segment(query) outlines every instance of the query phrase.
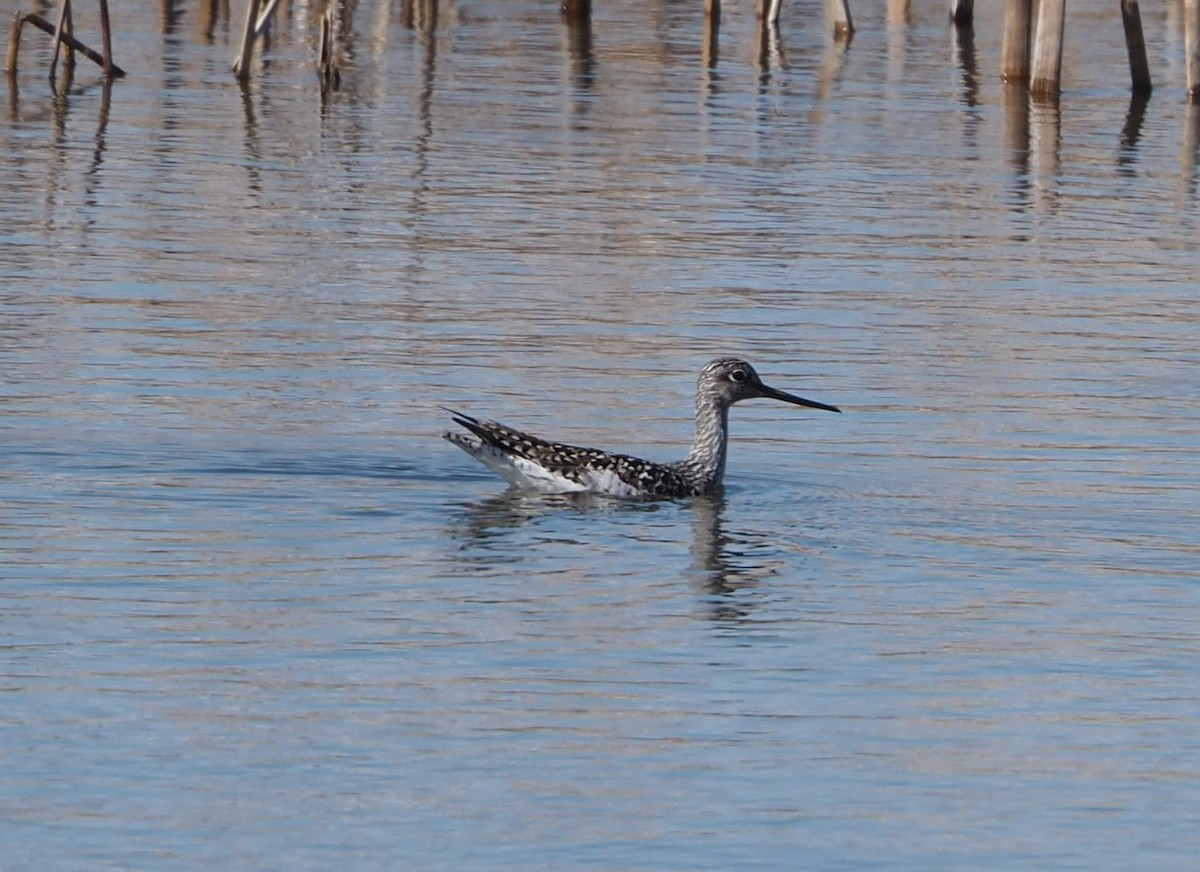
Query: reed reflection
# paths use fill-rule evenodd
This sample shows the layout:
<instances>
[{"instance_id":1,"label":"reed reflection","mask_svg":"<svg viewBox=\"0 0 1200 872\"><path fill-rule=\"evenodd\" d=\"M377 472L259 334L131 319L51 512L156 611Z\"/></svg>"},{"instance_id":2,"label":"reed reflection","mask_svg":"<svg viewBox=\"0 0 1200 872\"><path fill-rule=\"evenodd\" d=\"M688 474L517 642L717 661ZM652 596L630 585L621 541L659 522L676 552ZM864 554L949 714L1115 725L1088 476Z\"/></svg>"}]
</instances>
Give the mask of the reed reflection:
<instances>
[{"instance_id":1,"label":"reed reflection","mask_svg":"<svg viewBox=\"0 0 1200 872\"><path fill-rule=\"evenodd\" d=\"M102 79L101 99L92 155L92 159L85 174L87 181L87 190L89 198L93 200L99 186L99 172L102 166L107 146L106 134L111 105L112 91L112 79Z\"/></svg>"},{"instance_id":2,"label":"reed reflection","mask_svg":"<svg viewBox=\"0 0 1200 872\"><path fill-rule=\"evenodd\" d=\"M46 162L45 180L46 206L52 208L59 205L59 196L72 188L72 157L80 153L73 146L70 122L75 103L82 100L85 106L91 105L87 97L99 86L100 94L95 131L89 162L81 169L85 183L85 201L90 205L96 205L102 178L101 171L107 150L107 131L112 103L113 79L103 78L75 87L73 77L74 65L64 65L57 81L50 79L51 99L49 105L49 116L53 135L50 141L49 158ZM22 117L17 76L9 76L9 114L14 121Z\"/></svg>"},{"instance_id":3,"label":"reed reflection","mask_svg":"<svg viewBox=\"0 0 1200 872\"><path fill-rule=\"evenodd\" d=\"M261 172L262 150L254 101L250 86L244 83L239 90L243 112L244 149L246 154L245 169L248 178L247 189L256 196L261 195L263 188L263 181Z\"/></svg>"}]
</instances>

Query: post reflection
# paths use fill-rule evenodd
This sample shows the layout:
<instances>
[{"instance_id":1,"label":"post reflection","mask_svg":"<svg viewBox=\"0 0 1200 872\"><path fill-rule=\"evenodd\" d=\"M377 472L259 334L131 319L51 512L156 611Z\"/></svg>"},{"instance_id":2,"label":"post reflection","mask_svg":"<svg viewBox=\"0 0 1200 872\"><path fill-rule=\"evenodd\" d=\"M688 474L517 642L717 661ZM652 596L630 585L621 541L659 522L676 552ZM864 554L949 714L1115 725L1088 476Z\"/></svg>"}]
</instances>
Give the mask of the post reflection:
<instances>
[{"instance_id":1,"label":"post reflection","mask_svg":"<svg viewBox=\"0 0 1200 872\"><path fill-rule=\"evenodd\" d=\"M594 87L596 80L596 64L593 45L592 24L590 14L564 15L564 22L567 40L567 53L570 63L570 80L576 96L587 95ZM577 100L573 107L577 114L583 114L589 106L588 100Z\"/></svg>"},{"instance_id":2,"label":"post reflection","mask_svg":"<svg viewBox=\"0 0 1200 872\"><path fill-rule=\"evenodd\" d=\"M842 74L845 57L852 38L849 34L842 38L827 38L817 76L813 103L808 120L812 125L821 125L826 121L829 105L834 97L837 84Z\"/></svg>"},{"instance_id":3,"label":"post reflection","mask_svg":"<svg viewBox=\"0 0 1200 872\"><path fill-rule=\"evenodd\" d=\"M980 74L973 27L965 25L951 28L951 38L960 71L961 99L965 106L974 108L980 105Z\"/></svg>"},{"instance_id":4,"label":"post reflection","mask_svg":"<svg viewBox=\"0 0 1200 872\"><path fill-rule=\"evenodd\" d=\"M1030 141L1029 118L1029 90L1021 85L1005 84L1002 90L1002 102L1004 114L1004 138L1008 161L1013 173L1011 202L1016 210L1022 212L1028 208L1030 199Z\"/></svg>"},{"instance_id":5,"label":"post reflection","mask_svg":"<svg viewBox=\"0 0 1200 872\"><path fill-rule=\"evenodd\" d=\"M760 91L768 85L773 71L785 72L788 68L787 57L777 24L769 21L764 21L760 23L759 34L759 48L758 59Z\"/></svg>"},{"instance_id":6,"label":"post reflection","mask_svg":"<svg viewBox=\"0 0 1200 872\"><path fill-rule=\"evenodd\" d=\"M1030 120L1029 125L1030 137L1031 183L1035 201L1041 208L1057 209L1061 202L1060 181L1062 177L1062 123L1060 102L1056 96L1034 98L1030 104Z\"/></svg>"},{"instance_id":7,"label":"post reflection","mask_svg":"<svg viewBox=\"0 0 1200 872\"><path fill-rule=\"evenodd\" d=\"M181 12L180 5L177 0L160 0L159 9L160 9L161 31L164 35L174 33L181 17ZM201 15L205 13L201 8Z\"/></svg>"},{"instance_id":8,"label":"post reflection","mask_svg":"<svg viewBox=\"0 0 1200 872\"><path fill-rule=\"evenodd\" d=\"M196 26L202 40L205 44L212 45L218 22L222 20L228 20L229 14L229 7L228 0L200 0L196 13Z\"/></svg>"},{"instance_id":9,"label":"post reflection","mask_svg":"<svg viewBox=\"0 0 1200 872\"><path fill-rule=\"evenodd\" d=\"M1181 185L1187 200L1191 201L1195 197L1197 184L1196 171L1198 150L1200 150L1200 105L1189 103L1186 109L1180 159L1180 171Z\"/></svg>"},{"instance_id":10,"label":"post reflection","mask_svg":"<svg viewBox=\"0 0 1200 872\"><path fill-rule=\"evenodd\" d=\"M1126 119L1120 136L1117 156L1118 174L1129 178L1134 175L1133 168L1137 159L1137 153L1149 98L1148 94L1134 91L1131 96L1130 104L1126 114Z\"/></svg>"}]
</instances>

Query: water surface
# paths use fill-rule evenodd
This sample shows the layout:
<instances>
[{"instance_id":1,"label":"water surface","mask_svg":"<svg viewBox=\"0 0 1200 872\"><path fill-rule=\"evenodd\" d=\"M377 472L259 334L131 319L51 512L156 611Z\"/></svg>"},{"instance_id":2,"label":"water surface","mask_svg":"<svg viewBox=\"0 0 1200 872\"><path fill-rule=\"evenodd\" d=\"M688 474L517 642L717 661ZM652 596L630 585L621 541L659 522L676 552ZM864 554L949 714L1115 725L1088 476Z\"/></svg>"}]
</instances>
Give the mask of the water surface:
<instances>
[{"instance_id":1,"label":"water surface","mask_svg":"<svg viewBox=\"0 0 1200 872\"><path fill-rule=\"evenodd\" d=\"M940 3L854 9L859 32L846 50L828 41L813 5L788 6L781 32L762 49L749 3L726 4L717 58L707 57L697 3L597 4L590 34L569 30L543 2L441 4L435 21L403 4L347 8L342 88L322 94L312 63L318 10L285 12L245 91L229 74L242 12L114 4L117 59L131 74L107 92L86 64L56 97L45 78L48 39L28 30L0 128L4 217L0 239L0 575L3 579L0 844L14 869L329 868L865 869L1192 868L1200 819L1199 588L1196 115L1183 101L1180 9L1143 9L1156 91L1148 105L1129 103L1117 10L1070 12L1063 100L1038 106L998 82L999 10L980 9L973 41L947 28ZM440 438L446 404L564 440L669 460L686 450L695 373L711 356L750 357L770 384L843 407L841 417L761 402L737 407L726 492L714 498L647 503L519 495Z\"/></svg>"}]
</instances>

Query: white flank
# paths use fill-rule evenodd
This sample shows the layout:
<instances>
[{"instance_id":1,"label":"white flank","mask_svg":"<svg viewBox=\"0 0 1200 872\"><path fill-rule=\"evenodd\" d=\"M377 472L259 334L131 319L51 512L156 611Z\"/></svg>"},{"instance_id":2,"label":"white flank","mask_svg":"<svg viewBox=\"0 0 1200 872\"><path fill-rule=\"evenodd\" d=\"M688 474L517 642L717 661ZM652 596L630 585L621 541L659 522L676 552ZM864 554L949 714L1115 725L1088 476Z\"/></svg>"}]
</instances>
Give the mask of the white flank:
<instances>
[{"instance_id":1,"label":"white flank","mask_svg":"<svg viewBox=\"0 0 1200 872\"><path fill-rule=\"evenodd\" d=\"M507 455L497 450L498 458L486 458L480 454L479 459L512 484L520 489L546 493L587 492L588 488L584 485L546 469L533 461Z\"/></svg>"},{"instance_id":2,"label":"white flank","mask_svg":"<svg viewBox=\"0 0 1200 872\"><path fill-rule=\"evenodd\" d=\"M523 490L544 493L593 493L624 497L640 496L642 492L626 483L610 470L589 470L581 482L574 481L551 471L528 459L513 456L491 445L478 443L460 434L444 433L444 438L456 445L493 471L514 487Z\"/></svg>"},{"instance_id":3,"label":"white flank","mask_svg":"<svg viewBox=\"0 0 1200 872\"><path fill-rule=\"evenodd\" d=\"M612 470L589 470L585 477L587 484L586 490L591 493L598 493L621 497L629 497L644 496L643 492L622 480Z\"/></svg>"}]
</instances>

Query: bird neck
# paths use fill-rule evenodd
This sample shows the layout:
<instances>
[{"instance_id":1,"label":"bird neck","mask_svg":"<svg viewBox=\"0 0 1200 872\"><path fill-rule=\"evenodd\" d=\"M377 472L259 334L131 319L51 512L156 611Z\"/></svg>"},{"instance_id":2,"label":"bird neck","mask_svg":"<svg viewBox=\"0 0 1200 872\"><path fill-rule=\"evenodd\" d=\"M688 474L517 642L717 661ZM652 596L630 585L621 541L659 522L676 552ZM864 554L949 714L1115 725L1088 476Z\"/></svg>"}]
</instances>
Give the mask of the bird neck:
<instances>
[{"instance_id":1,"label":"bird neck","mask_svg":"<svg viewBox=\"0 0 1200 872\"><path fill-rule=\"evenodd\" d=\"M696 402L696 432L692 447L687 460L688 464L702 473L712 486L716 486L722 480L726 463L728 416L728 405L704 396L698 396Z\"/></svg>"}]
</instances>

